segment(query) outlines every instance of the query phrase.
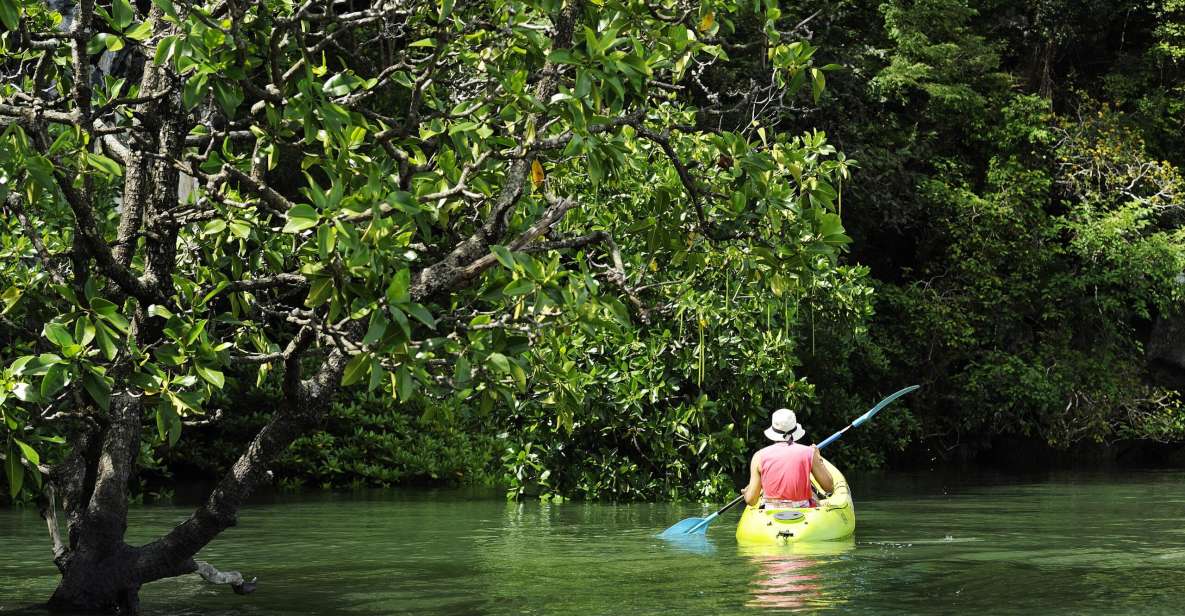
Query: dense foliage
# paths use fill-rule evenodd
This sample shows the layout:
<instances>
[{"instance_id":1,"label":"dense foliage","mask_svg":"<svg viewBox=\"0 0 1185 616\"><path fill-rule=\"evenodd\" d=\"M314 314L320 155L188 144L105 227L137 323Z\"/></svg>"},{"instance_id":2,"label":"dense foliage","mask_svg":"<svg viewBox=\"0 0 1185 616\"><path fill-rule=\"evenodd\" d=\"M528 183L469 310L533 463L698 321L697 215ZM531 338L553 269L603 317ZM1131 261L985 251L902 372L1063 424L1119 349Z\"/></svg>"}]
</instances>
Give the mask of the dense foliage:
<instances>
[{"instance_id":1,"label":"dense foliage","mask_svg":"<svg viewBox=\"0 0 1185 616\"><path fill-rule=\"evenodd\" d=\"M1185 433L1185 418L1178 395L1183 366L1166 366L1169 378L1153 379L1145 349L1155 324L1178 319L1182 308L1185 240L1181 166L1185 152L1185 68L1179 48L1182 18L1180 3L1043 2L1027 3L928 0L920 2L809 4L794 9L804 16L819 8L815 44L850 69L834 75L818 121L863 165L844 197L844 217L856 241L852 258L870 266L876 289L876 316L869 324L872 352L858 354L879 379L919 374L927 387L911 407L918 453L929 458L988 449L997 435L1026 436L1056 447L1126 438L1179 441ZM825 391L861 388L859 379L832 381Z\"/></svg>"},{"instance_id":2,"label":"dense foliage","mask_svg":"<svg viewBox=\"0 0 1185 616\"><path fill-rule=\"evenodd\" d=\"M514 41L495 42L484 29L502 7L458 6L459 38L407 40L389 20L362 24L363 35L319 48L298 88L281 103L240 80L263 60L216 53L220 34L200 20L161 53L192 78L186 104L226 123L230 145L204 150L203 173L256 156L288 205L285 234L265 229L274 213L235 209L251 195L224 191L222 208L180 227L180 243L206 250L191 272L196 286L297 271L309 281L264 292L327 317L363 322L364 343L350 349L345 391L332 408L324 431L304 436L273 467L284 483L339 486L447 481L504 483L512 494L598 498L718 497L733 490L771 409L786 405L800 412L813 438L829 434L891 389L918 381L925 388L830 454L859 467L987 450L997 435L1020 435L1056 447L1126 438L1174 441L1185 435L1179 368L1150 372L1146 348L1155 324L1179 317L1185 257L1180 167L1185 148L1185 15L1181 2L848 1L787 6L667 3L652 13L639 4L585 6L590 31L577 30L572 48L551 53L521 10ZM248 438L264 424L284 371L229 363L237 349L260 358L279 352L293 317L248 318L253 294L224 293L226 304L206 309L196 296L175 314L182 340L204 319L195 342L210 349L175 357L154 420L159 429L140 451L149 482L225 471L237 457L226 445ZM54 217L10 200L3 235L3 341L13 358L36 351L38 359L8 366L6 391L52 417L51 394L107 396L106 348L123 338L130 308L95 302L75 316L56 298L71 287L71 234L28 234ZM433 246L475 228L470 205L494 196L516 160L524 161L526 214L507 221L520 232L567 198L574 203L539 241L555 253L507 241L463 294L398 303L421 266L445 255ZM6 460L55 459L66 449L60 433L29 420L22 404L9 413ZM421 58L452 54L447 71L476 70L501 84L494 92L418 76L390 61L406 45ZM10 124L9 185L52 181ZM372 138L397 126L387 108L405 108L414 96L430 96L417 131L400 131L394 153ZM141 23L108 13L111 36L96 35L93 56L119 59ZM566 71L554 95L536 101L530 71L547 59ZM84 158L98 194L114 196L107 155L93 148ZM379 225L349 224L375 201L384 215ZM210 407L224 410L218 421L190 430ZM243 143L250 115L263 139ZM624 20L640 10L652 34ZM77 361L59 345L86 342ZM41 481L9 462L19 482ZM530 120L534 112L559 117L552 125ZM52 20L29 3L24 17ZM542 142L521 159L505 153Z\"/></svg>"},{"instance_id":3,"label":"dense foliage","mask_svg":"<svg viewBox=\"0 0 1185 616\"><path fill-rule=\"evenodd\" d=\"M814 436L838 428L894 385L920 381L924 391L880 417L873 429L851 433L832 454L848 465L873 466L907 458L939 459L989 450L996 435L1024 436L1056 448L1117 439L1181 440L1185 426L1179 394L1181 367L1150 371L1146 350L1155 324L1176 319L1182 303L1183 217L1180 191L1185 109L1181 6L1173 1L1134 8L1122 3L975 3L935 0L924 2L805 3L783 8L782 27L810 37L819 57L832 62L819 103L805 97L764 110L764 117L791 135L821 125L859 166L846 165L834 183L837 210L856 239L848 265L797 273L760 294L739 284L747 266L735 251L696 260L633 258L626 270L639 273L661 264L667 283L647 287L643 302L659 311L653 325L626 332L608 328L543 338L529 354L529 379L542 393L473 417L429 414L498 436L504 454L491 465L516 495L540 493L588 497L715 496L732 490L770 409L786 405L801 411ZM742 52L738 60L703 81L744 85L760 69ZM661 196L642 178L621 177L630 215ZM741 46L753 28L741 20L725 49ZM621 215L616 225L645 225L644 217ZM692 285L673 282L694 275Z\"/></svg>"}]
</instances>

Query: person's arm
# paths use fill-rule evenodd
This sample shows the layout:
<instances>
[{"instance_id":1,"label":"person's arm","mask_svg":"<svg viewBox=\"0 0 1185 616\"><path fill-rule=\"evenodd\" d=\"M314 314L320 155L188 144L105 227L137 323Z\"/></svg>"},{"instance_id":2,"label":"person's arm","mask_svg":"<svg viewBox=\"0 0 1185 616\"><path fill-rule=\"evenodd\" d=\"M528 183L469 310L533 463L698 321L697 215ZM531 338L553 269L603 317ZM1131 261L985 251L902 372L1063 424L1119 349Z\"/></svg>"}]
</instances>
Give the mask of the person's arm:
<instances>
[{"instance_id":1,"label":"person's arm","mask_svg":"<svg viewBox=\"0 0 1185 616\"><path fill-rule=\"evenodd\" d=\"M812 446L813 451L812 474L819 486L825 493L830 494L834 489L834 484L833 479L822 458L818 450L817 446Z\"/></svg>"},{"instance_id":2,"label":"person's arm","mask_svg":"<svg viewBox=\"0 0 1185 616\"><path fill-rule=\"evenodd\" d=\"M756 452L751 461L750 481L744 490L743 495L746 503L751 506L757 506L761 495L761 485L759 456Z\"/></svg>"}]
</instances>

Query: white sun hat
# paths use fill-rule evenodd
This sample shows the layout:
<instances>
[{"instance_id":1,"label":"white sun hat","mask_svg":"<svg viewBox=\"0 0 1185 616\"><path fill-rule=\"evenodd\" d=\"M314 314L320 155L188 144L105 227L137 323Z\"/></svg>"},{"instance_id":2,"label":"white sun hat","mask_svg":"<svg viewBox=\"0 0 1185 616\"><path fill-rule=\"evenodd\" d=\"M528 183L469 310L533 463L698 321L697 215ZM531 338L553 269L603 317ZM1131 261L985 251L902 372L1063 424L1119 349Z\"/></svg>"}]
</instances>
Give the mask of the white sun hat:
<instances>
[{"instance_id":1,"label":"white sun hat","mask_svg":"<svg viewBox=\"0 0 1185 616\"><path fill-rule=\"evenodd\" d=\"M787 409L783 408L775 411L772 416L771 426L764 431L765 436L773 441L797 441L805 435L805 429L798 423L794 412Z\"/></svg>"}]
</instances>

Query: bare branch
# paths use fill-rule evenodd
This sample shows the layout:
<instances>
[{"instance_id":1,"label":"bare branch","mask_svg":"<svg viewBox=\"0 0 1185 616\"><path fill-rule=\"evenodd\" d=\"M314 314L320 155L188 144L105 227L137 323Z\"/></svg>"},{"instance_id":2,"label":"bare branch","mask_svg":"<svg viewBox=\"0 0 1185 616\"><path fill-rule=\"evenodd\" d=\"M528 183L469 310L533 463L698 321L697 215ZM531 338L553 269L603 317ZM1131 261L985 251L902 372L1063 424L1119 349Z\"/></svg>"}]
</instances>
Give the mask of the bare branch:
<instances>
[{"instance_id":1,"label":"bare branch","mask_svg":"<svg viewBox=\"0 0 1185 616\"><path fill-rule=\"evenodd\" d=\"M300 274L288 273L283 273L263 278L236 281L229 284L222 290L228 292L246 292L270 289L280 287L305 287L309 284L307 279Z\"/></svg>"},{"instance_id":2,"label":"bare branch","mask_svg":"<svg viewBox=\"0 0 1185 616\"><path fill-rule=\"evenodd\" d=\"M55 564L64 572L65 559L70 551L63 542L57 517L57 509L55 489L52 482L45 484L45 493L46 501L40 512L47 525L51 540Z\"/></svg>"},{"instance_id":3,"label":"bare branch","mask_svg":"<svg viewBox=\"0 0 1185 616\"><path fill-rule=\"evenodd\" d=\"M248 582L238 571L220 571L205 561L195 560L196 573L206 581L212 584L229 584L236 594L248 594L255 591L257 578L253 578Z\"/></svg>"},{"instance_id":4,"label":"bare branch","mask_svg":"<svg viewBox=\"0 0 1185 616\"><path fill-rule=\"evenodd\" d=\"M264 204L272 211L280 215L284 215L295 205L266 184L258 181L246 173L229 164L223 164L222 173L233 179L261 199Z\"/></svg>"}]
</instances>

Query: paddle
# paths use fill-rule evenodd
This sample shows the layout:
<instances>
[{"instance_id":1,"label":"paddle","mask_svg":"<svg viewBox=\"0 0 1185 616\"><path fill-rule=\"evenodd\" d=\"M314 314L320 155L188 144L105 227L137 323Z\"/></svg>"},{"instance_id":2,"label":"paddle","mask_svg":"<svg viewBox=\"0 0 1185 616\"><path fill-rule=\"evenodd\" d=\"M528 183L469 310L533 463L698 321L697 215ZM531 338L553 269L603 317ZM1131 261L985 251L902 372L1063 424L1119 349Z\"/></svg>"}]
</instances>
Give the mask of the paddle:
<instances>
[{"instance_id":1,"label":"paddle","mask_svg":"<svg viewBox=\"0 0 1185 616\"><path fill-rule=\"evenodd\" d=\"M667 538L684 535L706 534L708 526L718 516L743 500L742 494L715 512L704 518L688 518L677 523L663 532L658 536ZM875 406L852 422L846 427L832 435L819 444L817 448L821 449L838 439L847 431L864 423L889 404L898 398L919 388L921 386L913 385L902 389L886 397Z\"/></svg>"},{"instance_id":2,"label":"paddle","mask_svg":"<svg viewBox=\"0 0 1185 616\"><path fill-rule=\"evenodd\" d=\"M711 521L724 512L742 501L744 497L742 494L715 512L705 518L688 518L681 521L661 533L660 537L670 538L676 536L700 534L706 534L707 528Z\"/></svg>"},{"instance_id":3,"label":"paddle","mask_svg":"<svg viewBox=\"0 0 1185 616\"><path fill-rule=\"evenodd\" d=\"M898 398L919 388L919 385L913 385L902 389L888 396L867 412L859 417L846 427L826 439L818 445L819 450L823 448L834 441L840 438L845 432L854 427L857 427L870 419L877 413L890 403Z\"/></svg>"}]
</instances>

